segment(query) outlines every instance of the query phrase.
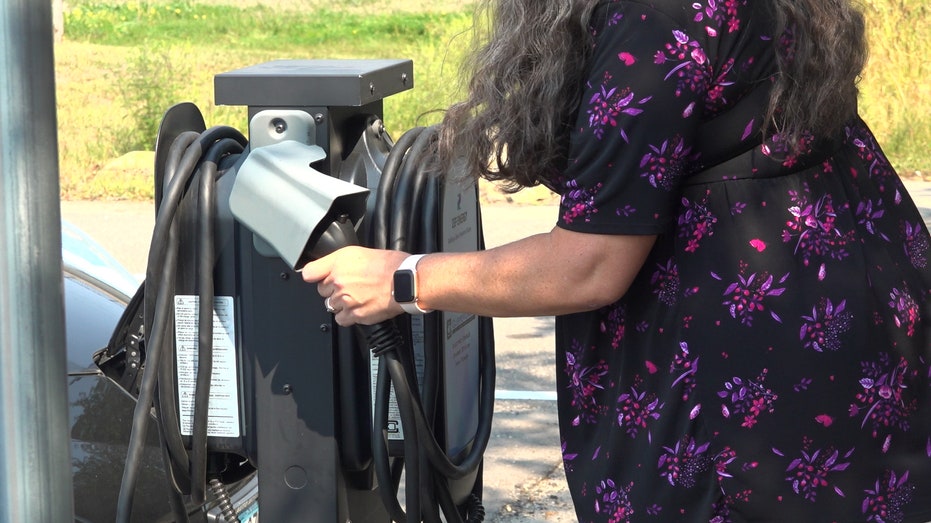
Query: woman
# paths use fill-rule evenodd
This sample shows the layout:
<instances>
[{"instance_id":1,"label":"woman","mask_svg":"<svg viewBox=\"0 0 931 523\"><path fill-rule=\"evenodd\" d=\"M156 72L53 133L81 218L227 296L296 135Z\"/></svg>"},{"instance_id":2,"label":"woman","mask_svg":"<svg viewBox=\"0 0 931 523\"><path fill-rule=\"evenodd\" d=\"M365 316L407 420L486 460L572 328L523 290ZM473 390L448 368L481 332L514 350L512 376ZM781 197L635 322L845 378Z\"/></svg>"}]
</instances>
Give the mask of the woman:
<instances>
[{"instance_id":1,"label":"woman","mask_svg":"<svg viewBox=\"0 0 931 523\"><path fill-rule=\"evenodd\" d=\"M580 521L931 521L931 420L928 233L916 209L867 127L856 117L856 78L866 60L862 16L845 0L649 0L585 1L499 0L489 41L475 53L469 99L451 108L441 127L439 158L464 157L473 173L519 187L544 183L562 193L560 216L552 231L484 252L428 255L417 262L417 307L495 316L557 315L557 354L560 425L566 474ZM334 309L339 324L372 323L403 313L391 297L391 276L409 254L350 247L306 266L302 272Z\"/></svg>"}]
</instances>

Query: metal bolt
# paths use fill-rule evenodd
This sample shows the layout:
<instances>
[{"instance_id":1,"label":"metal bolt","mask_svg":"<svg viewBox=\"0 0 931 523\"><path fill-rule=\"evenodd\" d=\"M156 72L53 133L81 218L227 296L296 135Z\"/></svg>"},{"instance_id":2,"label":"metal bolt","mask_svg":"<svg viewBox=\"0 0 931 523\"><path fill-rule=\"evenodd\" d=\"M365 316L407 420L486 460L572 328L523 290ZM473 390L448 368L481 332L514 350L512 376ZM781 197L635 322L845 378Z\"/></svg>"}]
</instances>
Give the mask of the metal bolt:
<instances>
[{"instance_id":1,"label":"metal bolt","mask_svg":"<svg viewBox=\"0 0 931 523\"><path fill-rule=\"evenodd\" d=\"M287 124L284 120L279 118L275 118L271 123L273 127L275 132L279 134L283 134L287 129Z\"/></svg>"},{"instance_id":2,"label":"metal bolt","mask_svg":"<svg viewBox=\"0 0 931 523\"><path fill-rule=\"evenodd\" d=\"M282 388L282 392L285 394L291 394L293 390L291 385L289 384L284 384Z\"/></svg>"},{"instance_id":3,"label":"metal bolt","mask_svg":"<svg viewBox=\"0 0 931 523\"><path fill-rule=\"evenodd\" d=\"M318 113L314 115L314 119L317 124L319 124L323 122L324 118L324 114L322 113Z\"/></svg>"},{"instance_id":4,"label":"metal bolt","mask_svg":"<svg viewBox=\"0 0 931 523\"><path fill-rule=\"evenodd\" d=\"M401 80L402 84L406 85L408 82L408 77L407 73L402 73L401 76Z\"/></svg>"},{"instance_id":5,"label":"metal bolt","mask_svg":"<svg viewBox=\"0 0 931 523\"><path fill-rule=\"evenodd\" d=\"M286 272L281 272L279 276L281 280L286 281L290 278L290 275Z\"/></svg>"},{"instance_id":6,"label":"metal bolt","mask_svg":"<svg viewBox=\"0 0 931 523\"><path fill-rule=\"evenodd\" d=\"M371 94L374 94L375 92L375 85L374 83L370 83L369 88Z\"/></svg>"},{"instance_id":7,"label":"metal bolt","mask_svg":"<svg viewBox=\"0 0 931 523\"><path fill-rule=\"evenodd\" d=\"M330 326L327 324L321 324L319 328L320 328L320 331L325 333L330 331Z\"/></svg>"}]
</instances>

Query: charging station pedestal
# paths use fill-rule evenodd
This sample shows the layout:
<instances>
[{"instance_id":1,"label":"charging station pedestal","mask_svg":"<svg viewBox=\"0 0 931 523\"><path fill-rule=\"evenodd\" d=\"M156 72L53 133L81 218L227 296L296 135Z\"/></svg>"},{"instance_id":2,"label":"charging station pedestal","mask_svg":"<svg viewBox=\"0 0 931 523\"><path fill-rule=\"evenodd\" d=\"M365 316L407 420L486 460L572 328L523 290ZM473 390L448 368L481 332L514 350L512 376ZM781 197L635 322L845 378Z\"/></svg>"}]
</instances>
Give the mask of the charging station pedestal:
<instances>
[{"instance_id":1,"label":"charging station pedestal","mask_svg":"<svg viewBox=\"0 0 931 523\"><path fill-rule=\"evenodd\" d=\"M370 472L365 472L366 463L355 464L358 472L347 471L341 456L341 438L356 441L355 446L369 445L371 438L365 423L354 428L363 434L351 434L354 425L342 402L369 402L367 376L358 377L345 369L355 365L340 347L340 333L313 286L303 282L300 275L279 258L261 254L261 242L249 230L233 222L234 240L229 254L236 257L241 346L242 381L255 392L244 409L253 413L254 426L246 427L246 440L259 471L259 503L261 520L278 522L299 521L378 523L391 521L373 486ZM324 174L339 177L346 161L351 161L350 148L370 133L372 120L383 116L383 98L413 87L413 66L410 60L313 60L272 62L216 75L215 80L216 104L247 106L250 123L256 114L270 110L304 111L310 117L310 141L324 150L326 157L311 166ZM359 398L339 397L338 390L356 389ZM360 380L358 386L347 385L346 380ZM350 180L365 186L367 180ZM374 149L387 154L385 146ZM221 178L218 193L224 192ZM259 137L249 136L253 145Z\"/></svg>"},{"instance_id":2,"label":"charging station pedestal","mask_svg":"<svg viewBox=\"0 0 931 523\"><path fill-rule=\"evenodd\" d=\"M437 127L411 129L394 144L383 128L383 98L414 87L411 60L299 60L269 62L215 76L215 103L248 107L249 138L229 126L206 128L202 113L191 103L178 104L167 111L159 128L155 159L156 220L145 285L128 305L100 366L138 398L129 448L141 449L150 409L157 414L172 511L179 521L215 502L225 517L255 518L257 498L260 519L274 522L373 523L435 521L482 521L481 464L490 435L494 397L494 344L490 318L442 312L400 317L371 327L339 328L313 285L305 284L298 271L306 262L351 244L421 253L471 251L483 248L477 185L456 176L432 172ZM128 452L117 519L126 521L130 513L139 452ZM249 477L241 506L234 506L225 488ZM406 503L403 508L396 497L403 471Z\"/></svg>"}]
</instances>

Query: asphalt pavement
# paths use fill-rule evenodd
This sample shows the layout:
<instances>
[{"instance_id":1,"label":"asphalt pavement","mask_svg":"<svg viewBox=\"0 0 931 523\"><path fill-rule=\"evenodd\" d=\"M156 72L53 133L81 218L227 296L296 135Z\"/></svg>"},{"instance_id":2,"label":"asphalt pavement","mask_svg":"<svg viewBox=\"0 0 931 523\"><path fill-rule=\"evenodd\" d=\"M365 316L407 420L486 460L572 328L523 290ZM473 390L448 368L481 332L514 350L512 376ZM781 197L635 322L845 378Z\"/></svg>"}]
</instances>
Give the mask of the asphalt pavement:
<instances>
[{"instance_id":1,"label":"asphalt pavement","mask_svg":"<svg viewBox=\"0 0 931 523\"><path fill-rule=\"evenodd\" d=\"M495 333L497 357L497 393L492 438L487 449L484 474L486 521L519 523L552 522L562 523L575 521L561 465L555 403L554 332L553 318L495 319ZM127 202L77 202L62 202L62 217L91 235L134 274L143 273L155 213L150 204ZM548 231L556 221L557 209L552 205L518 205L501 202L483 206L483 219L487 247L493 247L534 233ZM931 183L913 179L905 181L907 188L920 207L926 222L931 220Z\"/></svg>"}]
</instances>

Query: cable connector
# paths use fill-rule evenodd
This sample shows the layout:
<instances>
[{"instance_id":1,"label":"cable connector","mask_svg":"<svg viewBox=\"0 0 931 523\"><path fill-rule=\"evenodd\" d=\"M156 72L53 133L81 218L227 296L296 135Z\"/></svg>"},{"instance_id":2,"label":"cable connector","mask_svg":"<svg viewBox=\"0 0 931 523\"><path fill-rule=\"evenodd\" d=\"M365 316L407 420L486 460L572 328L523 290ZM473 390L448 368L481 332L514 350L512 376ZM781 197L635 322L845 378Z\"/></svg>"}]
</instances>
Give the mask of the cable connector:
<instances>
[{"instance_id":1,"label":"cable connector","mask_svg":"<svg viewBox=\"0 0 931 523\"><path fill-rule=\"evenodd\" d=\"M392 320L389 320L370 327L363 327L366 335L367 342L373 356L380 357L399 348L404 346L404 341Z\"/></svg>"}]
</instances>

